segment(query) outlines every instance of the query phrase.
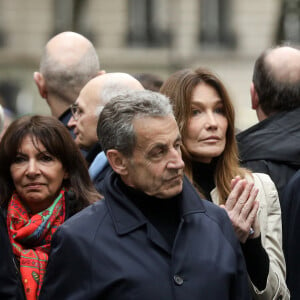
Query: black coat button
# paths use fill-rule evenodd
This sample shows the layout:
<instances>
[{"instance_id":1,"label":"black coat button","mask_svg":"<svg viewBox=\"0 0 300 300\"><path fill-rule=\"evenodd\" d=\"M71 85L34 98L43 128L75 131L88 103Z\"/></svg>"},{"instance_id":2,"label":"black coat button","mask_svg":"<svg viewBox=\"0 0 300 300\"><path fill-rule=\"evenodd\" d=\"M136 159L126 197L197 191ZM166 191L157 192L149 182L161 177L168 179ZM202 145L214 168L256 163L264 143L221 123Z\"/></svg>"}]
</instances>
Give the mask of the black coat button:
<instances>
[{"instance_id":1,"label":"black coat button","mask_svg":"<svg viewBox=\"0 0 300 300\"><path fill-rule=\"evenodd\" d=\"M182 277L178 275L174 275L174 277L173 277L176 284L180 286L181 285L182 285L184 281Z\"/></svg>"}]
</instances>

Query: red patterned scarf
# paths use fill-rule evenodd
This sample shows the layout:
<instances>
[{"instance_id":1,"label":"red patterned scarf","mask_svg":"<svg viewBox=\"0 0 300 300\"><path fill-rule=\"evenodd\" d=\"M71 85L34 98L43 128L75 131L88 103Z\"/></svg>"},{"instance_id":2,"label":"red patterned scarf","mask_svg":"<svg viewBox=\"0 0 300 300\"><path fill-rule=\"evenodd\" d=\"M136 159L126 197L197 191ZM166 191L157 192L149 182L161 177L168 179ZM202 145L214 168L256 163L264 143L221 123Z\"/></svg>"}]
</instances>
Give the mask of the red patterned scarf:
<instances>
[{"instance_id":1,"label":"red patterned scarf","mask_svg":"<svg viewBox=\"0 0 300 300\"><path fill-rule=\"evenodd\" d=\"M8 206L7 221L9 235L13 250L13 252L20 261L20 271L26 297L29 300L35 300L38 298L46 269L52 236L57 229L65 220L65 191L63 188L59 195L49 208L31 216L22 203L17 193L13 193Z\"/></svg>"}]
</instances>

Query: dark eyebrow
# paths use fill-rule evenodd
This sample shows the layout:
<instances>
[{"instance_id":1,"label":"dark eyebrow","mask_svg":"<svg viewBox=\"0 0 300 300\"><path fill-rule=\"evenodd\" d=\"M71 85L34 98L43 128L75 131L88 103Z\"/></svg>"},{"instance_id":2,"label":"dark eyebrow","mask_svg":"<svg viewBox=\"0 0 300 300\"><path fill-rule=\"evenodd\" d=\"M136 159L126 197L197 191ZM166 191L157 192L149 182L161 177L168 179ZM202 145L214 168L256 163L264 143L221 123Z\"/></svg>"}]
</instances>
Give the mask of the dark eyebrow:
<instances>
[{"instance_id":1,"label":"dark eyebrow","mask_svg":"<svg viewBox=\"0 0 300 300\"><path fill-rule=\"evenodd\" d=\"M168 145L166 144L160 143L158 143L154 145L153 146L150 150L149 153L150 153L157 148L167 149L168 147ZM180 134L179 134L176 139L175 138L174 144L178 142L182 142L182 138Z\"/></svg>"},{"instance_id":2,"label":"dark eyebrow","mask_svg":"<svg viewBox=\"0 0 300 300\"><path fill-rule=\"evenodd\" d=\"M42 151L39 150L39 154L53 155L48 151L46 150Z\"/></svg>"},{"instance_id":3,"label":"dark eyebrow","mask_svg":"<svg viewBox=\"0 0 300 300\"><path fill-rule=\"evenodd\" d=\"M16 154L17 155L24 155L22 156L27 155L22 152L18 151L17 151Z\"/></svg>"},{"instance_id":4,"label":"dark eyebrow","mask_svg":"<svg viewBox=\"0 0 300 300\"><path fill-rule=\"evenodd\" d=\"M150 152L155 149L158 148L165 148L168 146L166 144L160 143L156 143L158 144L154 144L152 148L151 148L149 152Z\"/></svg>"},{"instance_id":5,"label":"dark eyebrow","mask_svg":"<svg viewBox=\"0 0 300 300\"><path fill-rule=\"evenodd\" d=\"M195 106L196 107L202 107L204 105L203 102L199 101L191 101L191 107ZM224 102L222 98L220 97L216 102L215 100L214 105L224 104Z\"/></svg>"}]
</instances>

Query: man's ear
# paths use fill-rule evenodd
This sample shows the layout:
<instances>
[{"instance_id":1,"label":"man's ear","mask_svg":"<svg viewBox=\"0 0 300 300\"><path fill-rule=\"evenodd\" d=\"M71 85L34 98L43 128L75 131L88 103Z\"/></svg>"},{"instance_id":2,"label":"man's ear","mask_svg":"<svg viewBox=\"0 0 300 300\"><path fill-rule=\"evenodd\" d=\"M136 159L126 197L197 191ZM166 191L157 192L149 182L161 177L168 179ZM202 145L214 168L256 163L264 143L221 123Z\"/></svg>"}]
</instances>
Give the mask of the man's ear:
<instances>
[{"instance_id":1,"label":"man's ear","mask_svg":"<svg viewBox=\"0 0 300 300\"><path fill-rule=\"evenodd\" d=\"M258 95L255 88L254 83L252 82L250 87L251 103L252 109L256 110L258 108L259 104L259 100Z\"/></svg>"},{"instance_id":2,"label":"man's ear","mask_svg":"<svg viewBox=\"0 0 300 300\"><path fill-rule=\"evenodd\" d=\"M42 98L47 99L47 90L45 80L43 76L40 72L34 72L33 77L34 80L36 84L40 94Z\"/></svg>"},{"instance_id":3,"label":"man's ear","mask_svg":"<svg viewBox=\"0 0 300 300\"><path fill-rule=\"evenodd\" d=\"M121 153L117 150L113 149L111 149L107 151L106 156L113 170L118 174L124 176L128 174L128 170L127 167L128 159Z\"/></svg>"}]
</instances>

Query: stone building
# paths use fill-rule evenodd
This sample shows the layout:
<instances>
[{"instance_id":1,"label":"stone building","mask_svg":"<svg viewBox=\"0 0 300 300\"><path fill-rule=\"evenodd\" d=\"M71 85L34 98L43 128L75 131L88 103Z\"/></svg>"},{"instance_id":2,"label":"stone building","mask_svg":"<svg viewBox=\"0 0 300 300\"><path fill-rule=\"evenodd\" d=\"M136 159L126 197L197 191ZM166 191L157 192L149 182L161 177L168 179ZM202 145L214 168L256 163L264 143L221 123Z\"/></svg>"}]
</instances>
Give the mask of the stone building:
<instances>
[{"instance_id":1,"label":"stone building","mask_svg":"<svg viewBox=\"0 0 300 300\"><path fill-rule=\"evenodd\" d=\"M223 80L228 88L235 104L237 115L237 126L243 129L256 122L255 113L250 110L250 101L249 90L254 60L262 50L284 40L299 41L299 0L156 0L0 0L0 93L1 91L1 82L13 84L16 96L11 101L18 114L30 112L49 113L44 100L40 99L32 78L33 71L38 69L39 59L43 48L48 39L56 33L66 30L78 31L92 40L99 54L102 69L108 71L122 71L131 73L142 72L149 72L161 75L164 78L174 71L184 67L206 66L216 72Z\"/></svg>"}]
</instances>

